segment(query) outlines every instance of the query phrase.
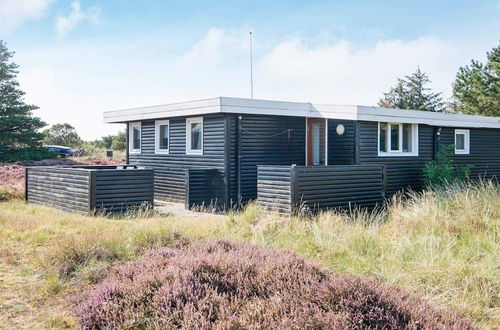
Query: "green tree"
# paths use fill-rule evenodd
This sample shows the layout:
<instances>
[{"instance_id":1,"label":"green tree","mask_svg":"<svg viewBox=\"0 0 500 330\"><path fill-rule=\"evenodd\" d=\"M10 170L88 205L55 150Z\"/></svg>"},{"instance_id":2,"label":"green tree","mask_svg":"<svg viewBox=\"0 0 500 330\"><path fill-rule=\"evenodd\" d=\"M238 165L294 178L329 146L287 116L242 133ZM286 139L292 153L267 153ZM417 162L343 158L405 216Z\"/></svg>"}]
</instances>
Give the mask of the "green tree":
<instances>
[{"instance_id":1,"label":"green tree","mask_svg":"<svg viewBox=\"0 0 500 330\"><path fill-rule=\"evenodd\" d=\"M113 141L111 147L114 150L119 150L124 151L126 148L126 132L124 131L122 131L117 134L117 135L113 137Z\"/></svg>"},{"instance_id":2,"label":"green tree","mask_svg":"<svg viewBox=\"0 0 500 330\"><path fill-rule=\"evenodd\" d=\"M105 149L110 149L112 146L113 141L115 137L116 136L110 135L106 136L103 136L102 139L102 147Z\"/></svg>"},{"instance_id":3,"label":"green tree","mask_svg":"<svg viewBox=\"0 0 500 330\"><path fill-rule=\"evenodd\" d=\"M460 68L457 74L453 87L453 93L454 105L457 110L464 113L492 116L500 116L500 45L487 53L487 63L483 64L476 60L472 60L470 65Z\"/></svg>"},{"instance_id":4,"label":"green tree","mask_svg":"<svg viewBox=\"0 0 500 330\"><path fill-rule=\"evenodd\" d=\"M388 93L384 93L384 97L378 101L378 105L382 107L393 108L418 110L429 111L443 111L445 108L445 103L442 98L440 93L433 93L426 85L431 82L427 75L418 68L416 72L408 76L403 79L399 78L395 86L391 88Z\"/></svg>"},{"instance_id":5,"label":"green tree","mask_svg":"<svg viewBox=\"0 0 500 330\"><path fill-rule=\"evenodd\" d=\"M9 51L4 42L0 40L0 154L20 152L39 147L44 136L38 131L46 125L40 118L33 116L32 112L39 107L31 105L25 103L23 97L25 93L19 89L19 83L16 78L18 73L18 65L11 61L14 53Z\"/></svg>"},{"instance_id":6,"label":"green tree","mask_svg":"<svg viewBox=\"0 0 500 330\"><path fill-rule=\"evenodd\" d=\"M44 143L50 145L58 145L71 147L73 148L80 147L82 143L81 139L73 126L67 123L61 124L56 124L51 127L43 132L45 136L44 139Z\"/></svg>"}]
</instances>

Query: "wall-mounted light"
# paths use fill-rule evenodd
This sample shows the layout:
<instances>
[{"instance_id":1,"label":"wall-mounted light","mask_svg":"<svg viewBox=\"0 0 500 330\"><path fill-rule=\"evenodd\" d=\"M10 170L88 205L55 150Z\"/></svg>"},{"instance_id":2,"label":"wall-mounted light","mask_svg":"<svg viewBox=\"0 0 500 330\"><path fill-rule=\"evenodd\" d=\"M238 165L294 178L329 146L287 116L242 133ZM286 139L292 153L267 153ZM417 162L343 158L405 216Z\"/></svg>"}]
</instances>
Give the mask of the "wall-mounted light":
<instances>
[{"instance_id":1,"label":"wall-mounted light","mask_svg":"<svg viewBox=\"0 0 500 330\"><path fill-rule=\"evenodd\" d=\"M336 127L336 133L339 135L343 135L345 132L345 126L342 124L338 124Z\"/></svg>"}]
</instances>

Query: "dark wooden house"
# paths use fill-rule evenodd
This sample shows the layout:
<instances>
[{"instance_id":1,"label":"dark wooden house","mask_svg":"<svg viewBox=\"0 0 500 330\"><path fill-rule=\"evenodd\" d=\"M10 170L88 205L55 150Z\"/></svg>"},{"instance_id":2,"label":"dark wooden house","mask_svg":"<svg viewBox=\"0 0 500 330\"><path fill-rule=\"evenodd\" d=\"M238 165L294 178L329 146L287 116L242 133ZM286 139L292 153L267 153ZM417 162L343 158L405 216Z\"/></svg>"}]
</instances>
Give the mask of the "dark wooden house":
<instances>
[{"instance_id":1,"label":"dark wooden house","mask_svg":"<svg viewBox=\"0 0 500 330\"><path fill-rule=\"evenodd\" d=\"M422 184L422 170L426 163L434 159L440 147L455 144L454 160L458 163L473 165L472 176L490 178L500 176L500 118L361 106L344 106L220 97L204 100L105 112L103 120L107 123L123 123L127 125L128 139L127 162L153 169L155 199L183 202L187 205L218 203L224 207L253 200L262 195L262 201L288 196L292 203L307 202L320 208L341 207L365 201L378 202L380 197L389 196L405 188L419 189ZM279 178L291 176L282 187Z\"/></svg>"}]
</instances>

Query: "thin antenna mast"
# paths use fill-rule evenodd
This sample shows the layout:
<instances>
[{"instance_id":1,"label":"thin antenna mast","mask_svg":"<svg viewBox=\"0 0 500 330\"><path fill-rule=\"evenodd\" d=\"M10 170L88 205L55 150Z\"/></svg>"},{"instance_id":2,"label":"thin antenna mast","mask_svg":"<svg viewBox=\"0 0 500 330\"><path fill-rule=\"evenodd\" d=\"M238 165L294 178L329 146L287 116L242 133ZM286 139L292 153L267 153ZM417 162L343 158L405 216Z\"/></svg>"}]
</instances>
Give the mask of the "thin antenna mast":
<instances>
[{"instance_id":1,"label":"thin antenna mast","mask_svg":"<svg viewBox=\"0 0 500 330\"><path fill-rule=\"evenodd\" d=\"M253 85L253 59L252 40L252 33L250 30L249 34L250 48L250 78L251 96L252 100L254 98Z\"/></svg>"}]
</instances>

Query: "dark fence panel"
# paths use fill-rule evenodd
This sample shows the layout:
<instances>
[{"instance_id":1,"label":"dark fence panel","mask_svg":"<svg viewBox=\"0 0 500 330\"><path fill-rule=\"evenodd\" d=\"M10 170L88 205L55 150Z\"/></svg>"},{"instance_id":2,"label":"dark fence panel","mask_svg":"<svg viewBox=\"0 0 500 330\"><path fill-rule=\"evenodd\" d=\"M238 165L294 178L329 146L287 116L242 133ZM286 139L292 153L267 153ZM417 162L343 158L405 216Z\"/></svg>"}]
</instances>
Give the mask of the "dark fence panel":
<instances>
[{"instance_id":1,"label":"dark fence panel","mask_svg":"<svg viewBox=\"0 0 500 330\"><path fill-rule=\"evenodd\" d=\"M151 207L154 201L153 176L153 169L133 169L131 170L114 170L92 171L93 191L93 205L90 207L98 212L102 211L114 213L120 213L143 206Z\"/></svg>"},{"instance_id":2,"label":"dark fence panel","mask_svg":"<svg viewBox=\"0 0 500 330\"><path fill-rule=\"evenodd\" d=\"M113 213L120 213L144 204L153 205L153 170L140 169L135 166L68 166L30 167L26 169L26 198L27 202L52 206L65 211L82 214L92 214L96 212Z\"/></svg>"},{"instance_id":3,"label":"dark fence panel","mask_svg":"<svg viewBox=\"0 0 500 330\"><path fill-rule=\"evenodd\" d=\"M350 166L320 166L316 167L298 166L258 166L258 201L264 208L292 214L308 210L314 212L332 209L367 208L372 209L383 202L385 197L385 170L383 165L354 165Z\"/></svg>"},{"instance_id":4,"label":"dark fence panel","mask_svg":"<svg viewBox=\"0 0 500 330\"><path fill-rule=\"evenodd\" d=\"M52 206L65 211L83 214L87 214L90 209L90 201L91 171L85 169L67 168L45 167L28 167L26 170L26 200L31 203Z\"/></svg>"},{"instance_id":5,"label":"dark fence panel","mask_svg":"<svg viewBox=\"0 0 500 330\"><path fill-rule=\"evenodd\" d=\"M304 207L312 211L321 211L331 209L347 209L356 207L369 208L373 208L377 205L382 203L384 199L384 169L382 165L371 165L367 166L359 165L354 165L350 166L329 166L307 167L295 167L295 194L296 198L295 202L297 206Z\"/></svg>"},{"instance_id":6,"label":"dark fence panel","mask_svg":"<svg viewBox=\"0 0 500 330\"><path fill-rule=\"evenodd\" d=\"M257 199L260 205L261 205L266 209L286 213L292 213L292 184L293 180L292 175L294 169L290 166L282 166L263 165L258 166L257 181Z\"/></svg>"},{"instance_id":7,"label":"dark fence panel","mask_svg":"<svg viewBox=\"0 0 500 330\"><path fill-rule=\"evenodd\" d=\"M224 181L224 172L218 169L214 169L185 169L186 191L186 197L185 202L186 208L190 209L194 207L199 207L214 208L218 210L223 209L227 204L226 187Z\"/></svg>"}]
</instances>

